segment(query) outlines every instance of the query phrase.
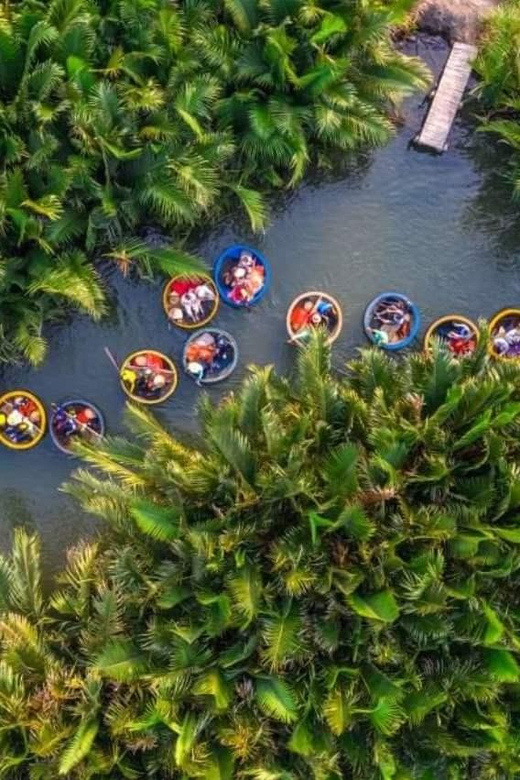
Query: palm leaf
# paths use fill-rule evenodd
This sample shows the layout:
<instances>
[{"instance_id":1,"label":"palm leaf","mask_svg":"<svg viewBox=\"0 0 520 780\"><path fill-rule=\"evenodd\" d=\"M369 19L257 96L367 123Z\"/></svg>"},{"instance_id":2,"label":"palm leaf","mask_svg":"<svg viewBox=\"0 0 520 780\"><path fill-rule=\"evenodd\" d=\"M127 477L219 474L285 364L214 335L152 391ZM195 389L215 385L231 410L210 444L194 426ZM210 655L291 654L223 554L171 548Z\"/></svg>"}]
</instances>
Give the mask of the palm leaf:
<instances>
[{"instance_id":1,"label":"palm leaf","mask_svg":"<svg viewBox=\"0 0 520 780\"><path fill-rule=\"evenodd\" d=\"M39 617L43 610L44 603L42 591L41 579L40 540L34 535L30 535L24 530L19 528L15 530L12 550L11 573L11 600L16 609L28 615Z\"/></svg>"},{"instance_id":2,"label":"palm leaf","mask_svg":"<svg viewBox=\"0 0 520 780\"><path fill-rule=\"evenodd\" d=\"M229 185L229 187L239 199L240 203L246 212L249 219L252 230L256 232L261 230L265 227L267 219L267 213L265 204L261 193L256 190L238 184L234 185Z\"/></svg>"},{"instance_id":3,"label":"palm leaf","mask_svg":"<svg viewBox=\"0 0 520 780\"><path fill-rule=\"evenodd\" d=\"M245 617L248 625L255 618L258 613L260 605L262 593L262 583L260 571L254 566L246 565L239 570L236 576L230 579L229 586L233 598L235 609Z\"/></svg>"},{"instance_id":4,"label":"palm leaf","mask_svg":"<svg viewBox=\"0 0 520 780\"><path fill-rule=\"evenodd\" d=\"M93 718L89 718L81 724L67 746L60 759L59 768L59 774L63 776L67 775L83 760L88 756L93 745L95 739L99 730L99 723L97 719Z\"/></svg>"},{"instance_id":5,"label":"palm leaf","mask_svg":"<svg viewBox=\"0 0 520 780\"><path fill-rule=\"evenodd\" d=\"M399 608L393 594L389 589L378 593L362 596L357 593L352 594L349 599L349 603L353 610L359 615L372 620L381 621L385 623L393 623L399 616Z\"/></svg>"},{"instance_id":6,"label":"palm leaf","mask_svg":"<svg viewBox=\"0 0 520 780\"><path fill-rule=\"evenodd\" d=\"M130 642L126 640L113 640L107 644L105 648L94 658L91 669L104 677L115 680L119 682L127 682L132 680L139 676L146 668L146 663L144 658L140 651Z\"/></svg>"},{"instance_id":7,"label":"palm leaf","mask_svg":"<svg viewBox=\"0 0 520 780\"><path fill-rule=\"evenodd\" d=\"M130 507L130 513L140 531L158 541L171 541L179 537L179 510L174 507L167 507L159 506L151 502L143 499L133 501Z\"/></svg>"},{"instance_id":8,"label":"palm leaf","mask_svg":"<svg viewBox=\"0 0 520 780\"><path fill-rule=\"evenodd\" d=\"M302 643L301 638L302 622L299 616L290 612L285 615L275 615L263 621L262 636L265 647L263 654L271 670L277 670L290 660L302 653Z\"/></svg>"},{"instance_id":9,"label":"palm leaf","mask_svg":"<svg viewBox=\"0 0 520 780\"><path fill-rule=\"evenodd\" d=\"M256 683L256 697L260 708L264 714L284 723L289 723L295 721L298 716L298 707L296 698L294 693L288 684L280 678L272 676L258 679Z\"/></svg>"}]
</instances>

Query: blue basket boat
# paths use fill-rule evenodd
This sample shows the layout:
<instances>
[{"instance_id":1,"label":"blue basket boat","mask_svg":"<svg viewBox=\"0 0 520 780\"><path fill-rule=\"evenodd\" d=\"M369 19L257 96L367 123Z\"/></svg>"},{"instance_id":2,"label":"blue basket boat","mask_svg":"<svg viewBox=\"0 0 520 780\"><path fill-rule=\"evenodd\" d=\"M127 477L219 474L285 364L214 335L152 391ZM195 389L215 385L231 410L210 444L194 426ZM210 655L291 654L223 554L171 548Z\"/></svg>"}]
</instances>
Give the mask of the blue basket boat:
<instances>
[{"instance_id":1,"label":"blue basket boat","mask_svg":"<svg viewBox=\"0 0 520 780\"><path fill-rule=\"evenodd\" d=\"M76 441L94 444L100 443L105 433L105 422L103 414L98 407L91 402L83 399L71 399L58 404L54 404L49 426L51 438L56 447L65 454L71 454L71 445Z\"/></svg>"},{"instance_id":2,"label":"blue basket boat","mask_svg":"<svg viewBox=\"0 0 520 780\"><path fill-rule=\"evenodd\" d=\"M225 249L214 262L214 278L221 300L228 305L237 308L248 308L260 302L268 290L271 280L271 270L268 261L258 250L243 244L235 244Z\"/></svg>"},{"instance_id":3,"label":"blue basket boat","mask_svg":"<svg viewBox=\"0 0 520 780\"><path fill-rule=\"evenodd\" d=\"M193 334L186 342L183 352L183 367L187 374L198 384L213 384L228 378L237 366L238 358L238 346L233 336L226 331L218 328L208 327Z\"/></svg>"},{"instance_id":4,"label":"blue basket boat","mask_svg":"<svg viewBox=\"0 0 520 780\"><path fill-rule=\"evenodd\" d=\"M366 308L363 321L365 333L371 342L380 348L391 351L396 351L408 347L416 338L420 329L420 312L418 308L408 297L401 293L392 291L385 291L372 300Z\"/></svg>"}]
</instances>

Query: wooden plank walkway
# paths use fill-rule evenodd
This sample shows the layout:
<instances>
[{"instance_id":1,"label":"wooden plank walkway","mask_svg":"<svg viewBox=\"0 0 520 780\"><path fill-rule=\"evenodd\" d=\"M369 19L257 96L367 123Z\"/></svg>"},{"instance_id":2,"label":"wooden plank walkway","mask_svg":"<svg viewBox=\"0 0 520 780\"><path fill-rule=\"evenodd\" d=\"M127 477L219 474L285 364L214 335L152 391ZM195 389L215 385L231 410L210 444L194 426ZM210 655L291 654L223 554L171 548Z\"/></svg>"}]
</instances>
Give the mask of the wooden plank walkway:
<instances>
[{"instance_id":1,"label":"wooden plank walkway","mask_svg":"<svg viewBox=\"0 0 520 780\"><path fill-rule=\"evenodd\" d=\"M417 145L426 147L441 153L447 149L448 136L460 106L472 69L472 63L477 54L477 47L469 44L461 43L455 43L452 49L443 72L424 124L415 141Z\"/></svg>"}]
</instances>

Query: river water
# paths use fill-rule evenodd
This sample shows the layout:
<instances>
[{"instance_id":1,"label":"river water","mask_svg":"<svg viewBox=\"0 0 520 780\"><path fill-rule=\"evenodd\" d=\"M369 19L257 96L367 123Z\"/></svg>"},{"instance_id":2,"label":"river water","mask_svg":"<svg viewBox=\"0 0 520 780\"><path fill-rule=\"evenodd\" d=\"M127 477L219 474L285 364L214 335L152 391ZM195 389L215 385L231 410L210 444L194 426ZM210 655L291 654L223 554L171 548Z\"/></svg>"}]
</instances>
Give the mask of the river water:
<instances>
[{"instance_id":1,"label":"river water","mask_svg":"<svg viewBox=\"0 0 520 780\"><path fill-rule=\"evenodd\" d=\"M424 326L434 318L448 312L487 317L503 306L519 304L520 296L520 221L516 221L508 189L497 172L503 153L489 136L473 133L471 110L464 112L455 129L450 150L441 157L410 150L409 143L419 128L425 111L419 95L405 106L403 126L389 146L358 158L346 173L305 185L275 212L265 236L253 239L272 262L273 286L266 299L248 314L222 306L215 322L235 335L240 349L240 366L229 381L209 392L216 398L240 382L249 363L274 363L282 372L291 368L294 351L286 342L285 314L291 299L308 288L333 292L344 308L344 330L333 351L338 365L365 343L361 325L365 304L382 289L398 289L409 295L421 309ZM0 377L0 388L25 387L34 390L47 404L68 397L82 396L95 402L104 410L110 433L121 432L124 399L113 367L103 353L106 344L118 358L139 347L154 347L179 360L186 336L180 331L168 329L161 305L161 286L124 280L114 272L108 280L116 302L111 318L98 325L81 316L51 331L49 358L41 369L9 368ZM22 523L41 532L46 563L51 570L60 564L66 547L95 528L94 521L84 515L70 498L56 491L78 464L55 450L48 436L40 446L27 454L0 450L0 546L6 547L13 526ZM194 405L200 392L187 377L182 377L178 390L160 412L178 431L196 432ZM214 231L196 248L209 262L228 244L248 237L242 229L226 226ZM448 52L440 41L422 37L411 45L438 72Z\"/></svg>"}]
</instances>

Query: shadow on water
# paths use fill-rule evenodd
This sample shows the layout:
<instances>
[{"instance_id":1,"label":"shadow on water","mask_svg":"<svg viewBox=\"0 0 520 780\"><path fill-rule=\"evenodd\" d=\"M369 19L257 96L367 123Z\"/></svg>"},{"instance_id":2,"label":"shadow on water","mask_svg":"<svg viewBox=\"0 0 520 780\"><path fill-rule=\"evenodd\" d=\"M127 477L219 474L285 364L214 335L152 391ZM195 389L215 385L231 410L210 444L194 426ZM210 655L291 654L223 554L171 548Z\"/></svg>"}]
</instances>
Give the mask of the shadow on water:
<instances>
[{"instance_id":1,"label":"shadow on water","mask_svg":"<svg viewBox=\"0 0 520 780\"><path fill-rule=\"evenodd\" d=\"M273 289L261 305L247 314L222 306L214 322L237 337L241 365L227 383L208 391L215 400L239 385L249 363L274 364L281 371L291 370L294 352L285 339L285 313L293 297L307 289L329 290L343 303L344 331L334 347L334 359L339 366L364 342L361 321L365 304L383 289L398 289L408 294L421 308L424 325L438 315L457 311L472 317L487 316L520 298L520 275L516 260L519 239L507 190L497 177L498 155L494 139L483 134L474 136L471 119L464 115L456 125L450 150L442 156L416 153L408 146L420 128L426 109L421 96L411 99L403 109L401 130L387 147L347 161L348 175L334 171L316 180L311 178L298 192L274 204L271 224L262 239L254 239L273 265ZM122 432L124 401L115 372L103 353L107 345L119 360L134 349L150 346L170 354L178 363L186 335L168 327L161 305L161 284L137 283L111 272L109 282L117 304L110 317L98 325L81 316L52 329L49 357L42 369L8 368L0 379L0 388L29 387L47 403L80 395L97 403L105 412L110 433ZM56 491L78 464L59 453L48 438L35 450L24 454L0 451L0 545L6 546L11 527L20 521L41 531L46 561L58 566L66 547L95 529L95 522L81 513L68 496ZM176 393L160 413L176 430L192 436L198 432L194 406L200 391L184 376ZM209 262L228 244L245 237L238 223L232 218L201 239L195 249ZM437 73L448 54L444 43L422 36L406 46L424 57Z\"/></svg>"},{"instance_id":2,"label":"shadow on water","mask_svg":"<svg viewBox=\"0 0 520 780\"><path fill-rule=\"evenodd\" d=\"M520 263L520 202L513 198L513 188L511 178L511 150L507 145L489 134L476 132L472 139L472 143L468 145L466 152L481 180L478 192L468 207L462 222L468 230L475 230L487 238L495 249L497 266L501 271L516 270ZM470 105L467 110L472 113L469 122L475 122L474 107Z\"/></svg>"}]
</instances>

